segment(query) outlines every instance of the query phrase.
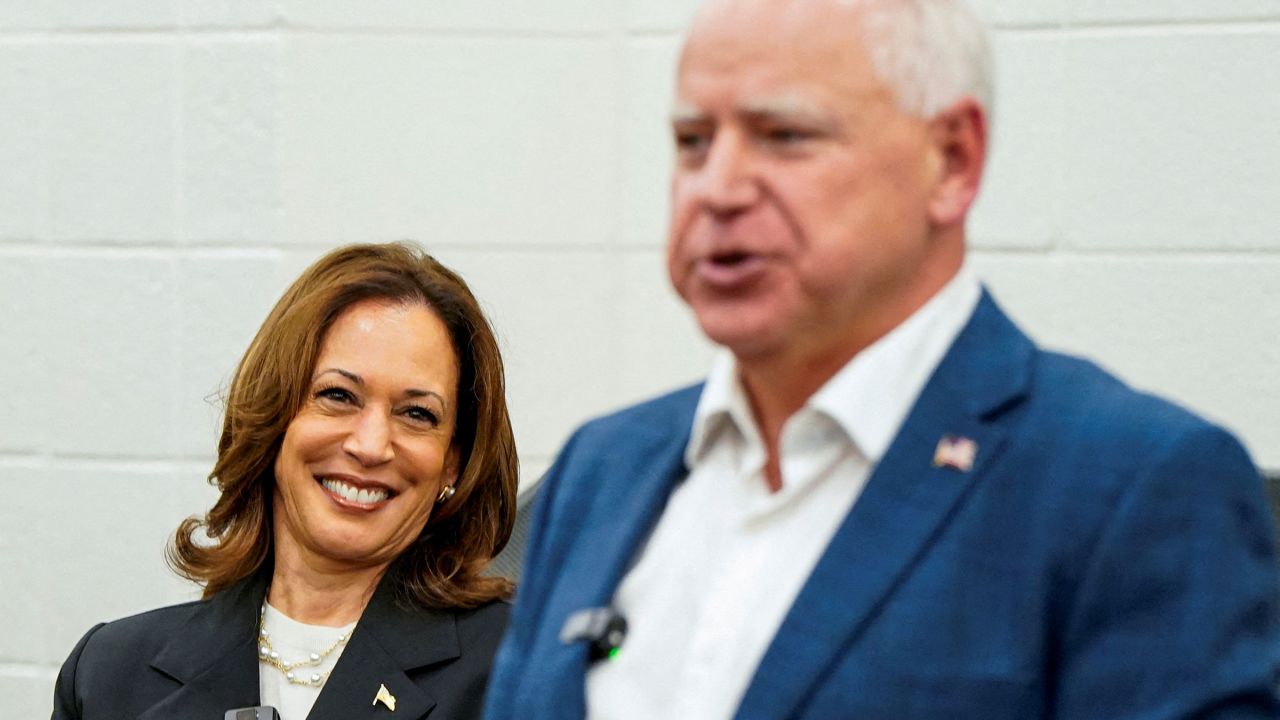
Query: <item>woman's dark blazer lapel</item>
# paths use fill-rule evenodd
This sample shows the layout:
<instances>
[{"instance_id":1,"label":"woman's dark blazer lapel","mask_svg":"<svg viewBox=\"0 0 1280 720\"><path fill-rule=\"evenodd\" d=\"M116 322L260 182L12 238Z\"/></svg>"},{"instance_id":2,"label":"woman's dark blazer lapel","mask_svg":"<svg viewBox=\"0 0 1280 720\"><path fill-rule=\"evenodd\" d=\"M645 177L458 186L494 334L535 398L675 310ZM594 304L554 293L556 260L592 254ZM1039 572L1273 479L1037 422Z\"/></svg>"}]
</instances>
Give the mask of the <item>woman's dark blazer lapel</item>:
<instances>
[{"instance_id":1,"label":"woman's dark blazer lapel","mask_svg":"<svg viewBox=\"0 0 1280 720\"><path fill-rule=\"evenodd\" d=\"M492 653L474 652L463 658L456 612L408 608L396 602L392 583L383 578L310 713L307 720L349 720L374 719L419 720L438 704L431 687L458 702L454 694L472 692L472 688L457 684L460 678L485 678ZM266 577L253 577L239 583L196 606L190 617L172 631L174 635L150 661L152 667L181 685L168 691L137 720L171 720L175 718L221 718L227 709L257 705L260 698L256 641L259 613L266 588ZM395 713L375 699L382 685L395 699ZM502 626L495 624L491 651ZM473 691L482 695L482 685Z\"/></svg>"},{"instance_id":2,"label":"woman's dark blazer lapel","mask_svg":"<svg viewBox=\"0 0 1280 720\"><path fill-rule=\"evenodd\" d=\"M358 720L365 718L419 720L437 703L421 676L416 683L407 673L413 670L458 658L461 652L454 612L406 608L395 601L392 583L384 579L377 589L310 714L307 720ZM374 701L383 685L394 699L394 713L383 703Z\"/></svg>"},{"instance_id":3,"label":"woman's dark blazer lapel","mask_svg":"<svg viewBox=\"0 0 1280 720\"><path fill-rule=\"evenodd\" d=\"M186 623L174 630L174 635L149 663L154 668L182 684L178 689L168 694L138 717L138 720L170 720L174 718L221 718L227 709L257 705L259 696L259 688L256 638L259 612L265 589L265 578L255 577L240 582L198 606Z\"/></svg>"}]
</instances>

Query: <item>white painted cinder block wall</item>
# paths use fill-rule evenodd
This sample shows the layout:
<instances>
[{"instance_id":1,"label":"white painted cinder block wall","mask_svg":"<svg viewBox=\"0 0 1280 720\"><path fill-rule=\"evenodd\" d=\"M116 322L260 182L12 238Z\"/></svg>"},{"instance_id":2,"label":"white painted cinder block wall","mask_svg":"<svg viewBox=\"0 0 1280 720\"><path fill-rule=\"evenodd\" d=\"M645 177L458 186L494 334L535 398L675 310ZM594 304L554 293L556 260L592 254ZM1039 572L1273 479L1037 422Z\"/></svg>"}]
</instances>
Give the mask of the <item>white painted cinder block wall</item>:
<instances>
[{"instance_id":1,"label":"white painted cinder block wall","mask_svg":"<svg viewBox=\"0 0 1280 720\"><path fill-rule=\"evenodd\" d=\"M591 415L701 375L711 353L669 291L661 267L668 146L664 124L678 33L695 0L382 0L373 4L336 0L0 0L0 367L5 375L0 412L0 718L47 718L55 669L89 624L195 595L165 571L161 549L180 517L205 509L220 389L269 306L298 270L326 249L347 241L415 238L466 274L491 312L506 347L513 410L526 477L539 474L572 427ZM986 0L981 7L997 28L1000 94L993 162L973 228L976 267L1015 316L1040 342L1090 355L1138 386L1159 390L1239 431L1261 464L1280 468L1280 25L1277 0Z\"/></svg>"}]
</instances>

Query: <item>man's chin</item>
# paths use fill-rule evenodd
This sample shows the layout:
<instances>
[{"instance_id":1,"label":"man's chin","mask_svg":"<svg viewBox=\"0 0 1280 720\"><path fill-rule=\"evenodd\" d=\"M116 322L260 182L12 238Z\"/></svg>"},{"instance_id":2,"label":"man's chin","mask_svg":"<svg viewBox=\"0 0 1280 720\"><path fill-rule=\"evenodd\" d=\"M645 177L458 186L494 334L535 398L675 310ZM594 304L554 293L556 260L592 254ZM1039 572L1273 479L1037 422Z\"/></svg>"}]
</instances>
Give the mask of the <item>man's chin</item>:
<instances>
[{"instance_id":1,"label":"man's chin","mask_svg":"<svg viewBox=\"0 0 1280 720\"><path fill-rule=\"evenodd\" d=\"M707 338L716 344L727 349L737 358L744 361L762 359L772 356L785 347L785 343L779 340L777 331L765 324L737 322L715 323L703 322L699 324Z\"/></svg>"}]
</instances>

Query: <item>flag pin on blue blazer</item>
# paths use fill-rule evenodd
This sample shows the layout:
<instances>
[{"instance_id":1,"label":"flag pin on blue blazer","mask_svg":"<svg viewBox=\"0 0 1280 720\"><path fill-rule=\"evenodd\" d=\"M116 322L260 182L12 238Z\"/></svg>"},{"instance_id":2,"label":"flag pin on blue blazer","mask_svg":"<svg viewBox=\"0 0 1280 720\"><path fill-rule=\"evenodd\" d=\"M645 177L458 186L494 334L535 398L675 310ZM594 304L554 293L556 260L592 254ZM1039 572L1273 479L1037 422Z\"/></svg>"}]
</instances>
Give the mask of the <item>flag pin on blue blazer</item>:
<instances>
[{"instance_id":1,"label":"flag pin on blue blazer","mask_svg":"<svg viewBox=\"0 0 1280 720\"><path fill-rule=\"evenodd\" d=\"M373 701L372 705L376 705L380 700L390 711L395 712L396 699L385 686L385 684L380 684L380 687Z\"/></svg>"},{"instance_id":2,"label":"flag pin on blue blazer","mask_svg":"<svg viewBox=\"0 0 1280 720\"><path fill-rule=\"evenodd\" d=\"M936 448L933 463L934 467L946 467L962 472L967 472L972 468L978 449L977 443L969 438L947 434L940 439Z\"/></svg>"}]
</instances>

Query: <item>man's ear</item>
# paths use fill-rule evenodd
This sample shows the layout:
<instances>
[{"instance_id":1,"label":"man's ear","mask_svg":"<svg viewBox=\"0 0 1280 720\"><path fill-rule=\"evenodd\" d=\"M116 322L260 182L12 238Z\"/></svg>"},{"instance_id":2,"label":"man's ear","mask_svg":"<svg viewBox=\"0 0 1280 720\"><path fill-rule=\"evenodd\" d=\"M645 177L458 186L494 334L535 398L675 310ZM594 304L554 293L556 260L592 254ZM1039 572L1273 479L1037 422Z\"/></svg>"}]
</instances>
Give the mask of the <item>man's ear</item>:
<instances>
[{"instance_id":1,"label":"man's ear","mask_svg":"<svg viewBox=\"0 0 1280 720\"><path fill-rule=\"evenodd\" d=\"M929 130L938 161L938 175L928 206L930 220L937 225L952 225L963 222L978 193L984 170L988 139L987 115L984 109L975 99L965 97L957 101L934 116L929 122Z\"/></svg>"}]
</instances>

